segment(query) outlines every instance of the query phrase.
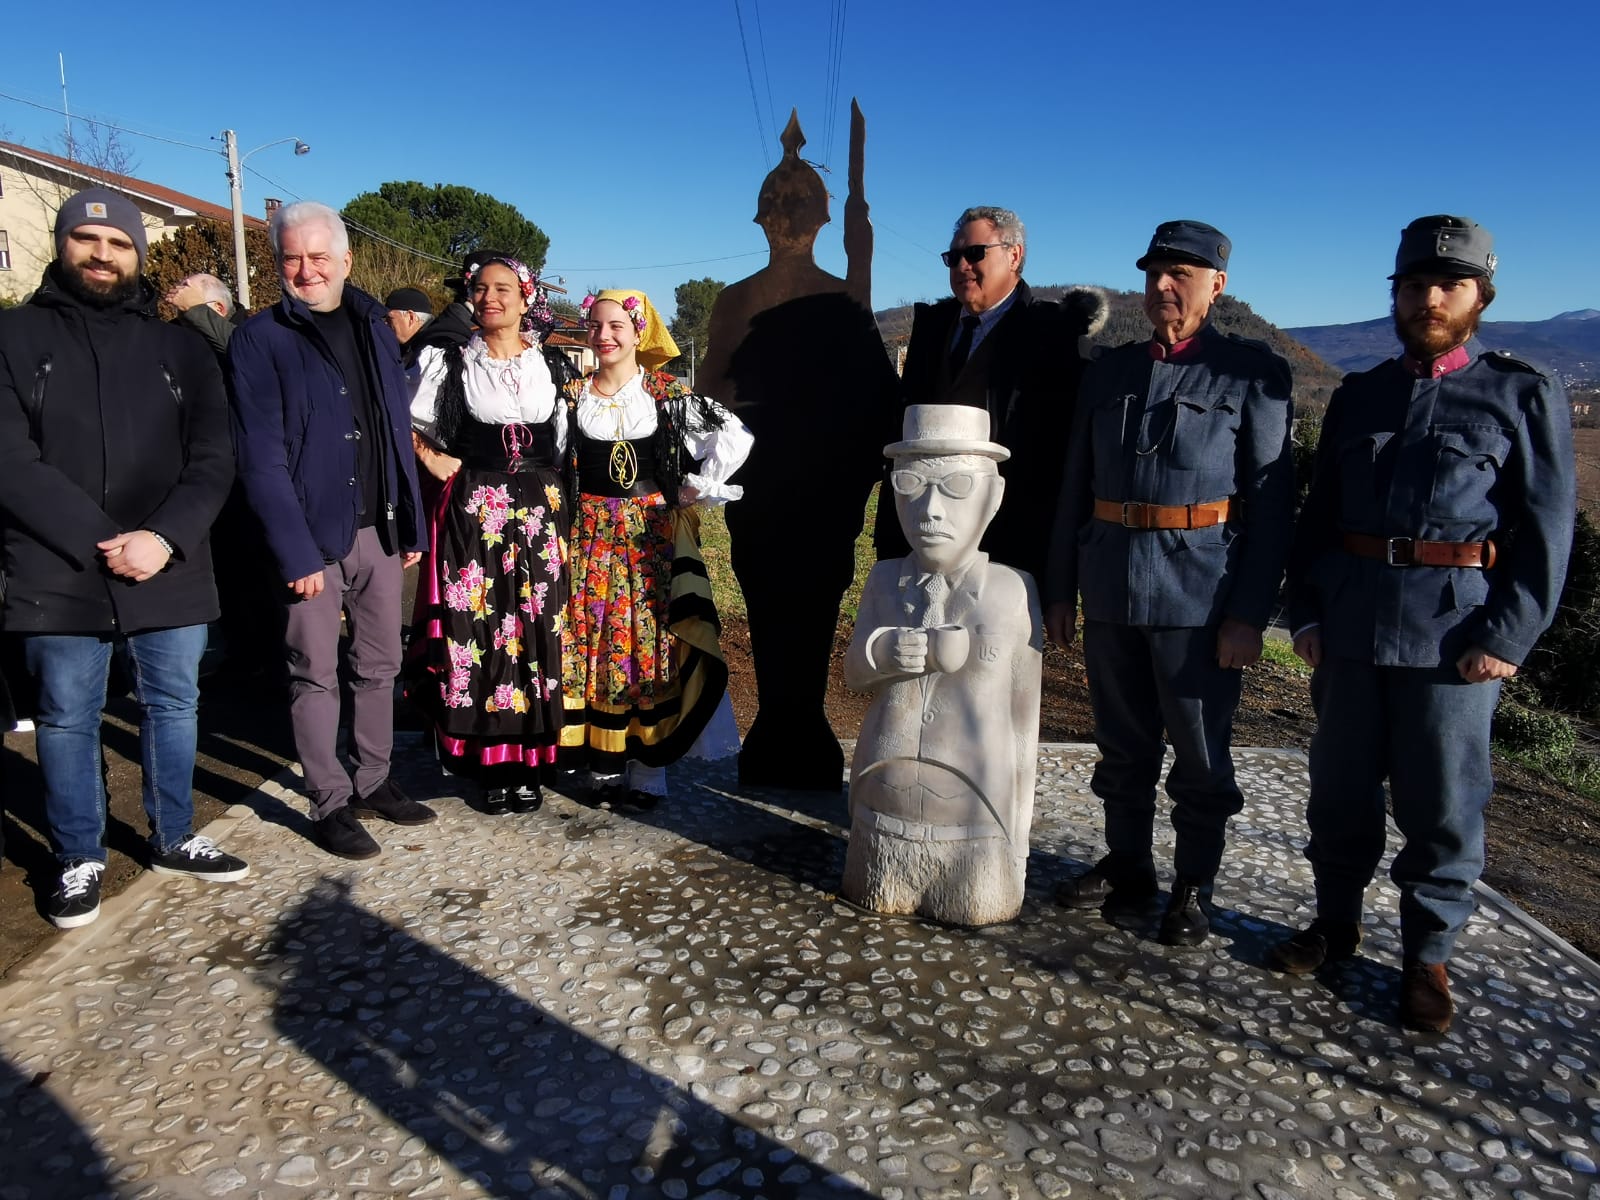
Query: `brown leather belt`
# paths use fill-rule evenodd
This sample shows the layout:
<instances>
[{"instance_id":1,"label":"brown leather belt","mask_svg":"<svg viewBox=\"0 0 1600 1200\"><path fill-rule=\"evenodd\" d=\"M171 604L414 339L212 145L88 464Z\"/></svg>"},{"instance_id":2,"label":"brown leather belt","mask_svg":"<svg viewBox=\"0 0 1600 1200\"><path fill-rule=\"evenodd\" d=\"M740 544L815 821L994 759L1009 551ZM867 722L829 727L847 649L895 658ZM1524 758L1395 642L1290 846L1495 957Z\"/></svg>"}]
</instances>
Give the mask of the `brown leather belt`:
<instances>
[{"instance_id":1,"label":"brown leather belt","mask_svg":"<svg viewBox=\"0 0 1600 1200\"><path fill-rule=\"evenodd\" d=\"M1343 533L1342 542L1345 551L1358 556L1377 560L1391 566L1416 566L1490 568L1496 562L1496 548L1492 540L1477 542L1458 542L1432 541L1402 537L1386 538L1367 534Z\"/></svg>"},{"instance_id":2,"label":"brown leather belt","mask_svg":"<svg viewBox=\"0 0 1600 1200\"><path fill-rule=\"evenodd\" d=\"M1137 502L1119 502L1095 499L1093 516L1099 520L1136 529L1200 529L1222 524L1228 519L1231 503L1229 499L1186 505L1162 505Z\"/></svg>"}]
</instances>

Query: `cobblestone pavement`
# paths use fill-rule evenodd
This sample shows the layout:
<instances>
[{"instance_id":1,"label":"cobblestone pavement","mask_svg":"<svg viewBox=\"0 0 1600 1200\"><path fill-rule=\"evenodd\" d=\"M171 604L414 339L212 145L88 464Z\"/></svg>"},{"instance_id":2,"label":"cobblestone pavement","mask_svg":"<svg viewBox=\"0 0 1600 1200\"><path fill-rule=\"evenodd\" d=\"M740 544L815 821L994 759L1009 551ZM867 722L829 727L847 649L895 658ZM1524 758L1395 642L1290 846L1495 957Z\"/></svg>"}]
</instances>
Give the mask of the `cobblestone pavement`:
<instances>
[{"instance_id":1,"label":"cobblestone pavement","mask_svg":"<svg viewBox=\"0 0 1600 1200\"><path fill-rule=\"evenodd\" d=\"M1150 940L1155 916L1133 929L1056 908L1049 893L1070 864L1097 856L1098 804L1086 789L1092 750L1045 748L1026 909L1018 922L973 932L862 914L833 897L843 860L841 800L738 789L730 763L676 770L672 801L640 820L552 796L539 813L490 820L463 806L414 745L399 777L414 795L437 797L441 820L422 829L377 828L387 852L368 866L332 860L308 843L303 802L275 783L211 830L255 869L237 886L147 877L107 904L99 923L60 939L0 993L0 1198L309 1197L1060 1197L1600 1197L1600 981L1595 966L1493 895L1485 895L1454 966L1459 1019L1447 1037L1407 1035L1393 1024L1399 959L1392 887L1377 888L1363 956L1316 979L1289 979L1259 966L1264 948L1298 922L1309 875L1299 855L1304 759L1294 752L1240 752L1248 808L1236 821L1217 897L1224 910L1207 947L1174 951Z\"/></svg>"}]
</instances>

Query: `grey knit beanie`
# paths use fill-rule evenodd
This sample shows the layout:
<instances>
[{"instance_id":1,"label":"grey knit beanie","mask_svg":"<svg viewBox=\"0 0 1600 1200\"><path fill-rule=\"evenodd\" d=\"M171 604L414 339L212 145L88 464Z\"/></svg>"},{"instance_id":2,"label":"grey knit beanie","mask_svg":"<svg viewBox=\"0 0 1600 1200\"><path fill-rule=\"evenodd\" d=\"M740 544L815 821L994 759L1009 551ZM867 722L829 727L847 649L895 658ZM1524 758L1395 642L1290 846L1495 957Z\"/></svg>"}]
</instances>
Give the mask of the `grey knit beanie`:
<instances>
[{"instance_id":1,"label":"grey knit beanie","mask_svg":"<svg viewBox=\"0 0 1600 1200\"><path fill-rule=\"evenodd\" d=\"M146 231L139 210L126 196L103 187L93 187L74 194L61 205L56 218L54 234L57 257L61 258L68 234L79 226L95 224L113 227L126 233L136 248L139 272L144 270L147 247Z\"/></svg>"}]
</instances>

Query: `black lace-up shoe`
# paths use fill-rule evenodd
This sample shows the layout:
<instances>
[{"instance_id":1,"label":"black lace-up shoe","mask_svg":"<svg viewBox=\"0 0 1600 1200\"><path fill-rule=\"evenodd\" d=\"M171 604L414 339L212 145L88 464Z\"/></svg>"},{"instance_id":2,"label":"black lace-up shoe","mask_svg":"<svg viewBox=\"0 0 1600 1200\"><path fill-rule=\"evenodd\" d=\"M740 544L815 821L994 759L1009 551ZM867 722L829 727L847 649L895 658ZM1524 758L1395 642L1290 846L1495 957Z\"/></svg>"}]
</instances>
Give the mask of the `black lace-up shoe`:
<instances>
[{"instance_id":1,"label":"black lace-up shoe","mask_svg":"<svg viewBox=\"0 0 1600 1200\"><path fill-rule=\"evenodd\" d=\"M241 879L249 874L249 866L241 859L225 853L209 838L202 835L193 835L168 852L152 852L150 866L152 871L159 874L182 875L215 882L229 882Z\"/></svg>"},{"instance_id":2,"label":"black lace-up shoe","mask_svg":"<svg viewBox=\"0 0 1600 1200\"><path fill-rule=\"evenodd\" d=\"M433 822L438 815L432 809L407 797L391 780L386 779L365 797L353 798L348 806L356 817L363 820L381 819L398 825L417 826Z\"/></svg>"},{"instance_id":3,"label":"black lace-up shoe","mask_svg":"<svg viewBox=\"0 0 1600 1200\"><path fill-rule=\"evenodd\" d=\"M1210 921L1202 897L1210 884L1180 879L1174 882L1167 908L1161 920L1157 939L1163 944L1171 946L1197 946L1207 938L1210 930Z\"/></svg>"},{"instance_id":4,"label":"black lace-up shoe","mask_svg":"<svg viewBox=\"0 0 1600 1200\"><path fill-rule=\"evenodd\" d=\"M314 822L314 838L318 845L327 852L339 857L354 860L362 860L377 857L381 852L381 848L375 839L366 831L347 805Z\"/></svg>"},{"instance_id":5,"label":"black lace-up shoe","mask_svg":"<svg viewBox=\"0 0 1600 1200\"><path fill-rule=\"evenodd\" d=\"M47 902L46 912L53 924L62 929L76 928L91 923L98 917L100 909L101 879L106 864L95 860L79 859L68 862L62 869L57 888Z\"/></svg>"},{"instance_id":6,"label":"black lace-up shoe","mask_svg":"<svg viewBox=\"0 0 1600 1200\"><path fill-rule=\"evenodd\" d=\"M1109 853L1085 872L1060 882L1054 892L1057 902L1069 908L1086 910L1104 907L1125 908L1143 906L1158 893L1155 869L1151 857Z\"/></svg>"}]
</instances>

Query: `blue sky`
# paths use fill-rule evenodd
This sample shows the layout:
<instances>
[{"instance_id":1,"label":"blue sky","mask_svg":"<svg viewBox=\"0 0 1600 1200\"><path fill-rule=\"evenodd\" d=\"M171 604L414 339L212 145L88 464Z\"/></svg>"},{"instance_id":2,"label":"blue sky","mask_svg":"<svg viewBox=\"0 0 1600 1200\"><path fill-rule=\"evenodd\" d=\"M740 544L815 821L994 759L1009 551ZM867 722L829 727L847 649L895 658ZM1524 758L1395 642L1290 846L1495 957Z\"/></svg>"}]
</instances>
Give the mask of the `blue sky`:
<instances>
[{"instance_id":1,"label":"blue sky","mask_svg":"<svg viewBox=\"0 0 1600 1200\"><path fill-rule=\"evenodd\" d=\"M463 183L516 205L552 237L548 268L579 295L590 286L640 286L670 310L673 286L692 277L743 278L765 262L765 241L750 217L790 106L799 108L810 158L832 166L833 220L819 239L818 262L839 275L850 97L858 97L868 120L866 188L877 233L873 301L880 307L946 294L946 273L935 257L962 207L985 202L1016 208L1029 227L1029 281L1139 286L1132 264L1159 220L1193 216L1221 227L1236 244L1228 289L1283 326L1381 317L1398 229L1414 216L1443 210L1468 215L1494 231L1501 262L1497 319L1536 319L1600 304L1600 180L1590 80L1600 17L1580 3L1216 3L1193 6L1050 3L723 0L467 7L397 1L327 5L275 26L272 5L220 6L126 30L136 44L105 38L108 17L68 24L36 4L9 18L2 93L59 109L58 51L66 54L71 111L219 152L128 136L141 176L226 204L218 131L234 127L243 150L294 135L313 145L306 157L274 145L248 162L246 210L259 213L264 196L297 194L338 205L388 179ZM54 149L61 116L0 97L0 126L10 139Z\"/></svg>"}]
</instances>

